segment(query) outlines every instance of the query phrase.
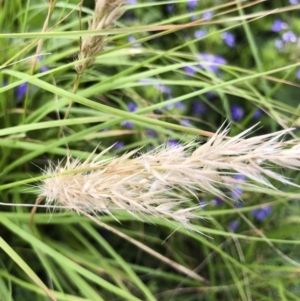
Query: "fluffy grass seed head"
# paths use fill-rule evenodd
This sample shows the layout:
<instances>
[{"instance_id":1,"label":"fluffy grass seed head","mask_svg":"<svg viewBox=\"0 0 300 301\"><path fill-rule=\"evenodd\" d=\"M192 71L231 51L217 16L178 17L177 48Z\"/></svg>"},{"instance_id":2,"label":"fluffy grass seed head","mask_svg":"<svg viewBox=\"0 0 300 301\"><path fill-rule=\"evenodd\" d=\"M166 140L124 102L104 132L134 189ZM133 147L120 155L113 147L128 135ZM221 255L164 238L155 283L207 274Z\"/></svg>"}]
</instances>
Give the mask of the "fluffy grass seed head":
<instances>
[{"instance_id":1,"label":"fluffy grass seed head","mask_svg":"<svg viewBox=\"0 0 300 301\"><path fill-rule=\"evenodd\" d=\"M93 154L83 162L68 156L64 164L60 163L56 166L51 163L45 173L50 176L40 184L40 198L45 198L48 205L55 202L69 209L96 214L103 213L112 214L117 210L123 210L135 217L138 211L140 218L147 220L147 216L154 216L168 220L172 219L180 223L184 226L190 228L190 220L196 217L195 211L201 208L199 204L191 205L191 199L197 196L199 191L224 197L224 191L234 191L238 182L239 187L242 183L235 179L233 175L242 174L248 179L242 185L249 188L265 186L271 189L277 190L267 179L274 179L282 183L298 186L281 175L269 169L273 166L280 166L285 168L300 169L300 143L295 141L282 141L283 137L292 130L285 130L265 135L247 138L253 127L235 137L227 138L228 129L220 130L204 144L200 145L194 141L173 146L162 146L141 155L138 150L134 150L117 158L103 159L103 154L108 152L110 148L95 156Z\"/></svg>"},{"instance_id":2,"label":"fluffy grass seed head","mask_svg":"<svg viewBox=\"0 0 300 301\"><path fill-rule=\"evenodd\" d=\"M95 0L95 8L94 15L92 20L89 24L88 30L96 30L100 31L104 29L108 29L114 26L115 21L124 13L121 7L125 0ZM105 45L106 36L102 35L96 35L92 36L83 37L80 51L78 55L78 60L79 60L75 66L76 71L80 74L89 66L95 61L95 56L100 53L103 49Z\"/></svg>"}]
</instances>

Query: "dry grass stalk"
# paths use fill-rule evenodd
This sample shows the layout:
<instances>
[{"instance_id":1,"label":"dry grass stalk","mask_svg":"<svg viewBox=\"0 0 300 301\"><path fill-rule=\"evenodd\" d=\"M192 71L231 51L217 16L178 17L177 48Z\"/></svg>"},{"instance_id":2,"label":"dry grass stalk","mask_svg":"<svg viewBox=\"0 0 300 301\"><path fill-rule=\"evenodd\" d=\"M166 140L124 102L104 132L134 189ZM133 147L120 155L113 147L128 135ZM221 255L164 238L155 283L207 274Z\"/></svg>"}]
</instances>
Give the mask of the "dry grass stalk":
<instances>
[{"instance_id":1,"label":"dry grass stalk","mask_svg":"<svg viewBox=\"0 0 300 301\"><path fill-rule=\"evenodd\" d=\"M92 20L89 25L88 30L96 30L100 31L104 29L108 29L114 26L115 21L122 15L123 11L121 7L125 0L96 0L95 5L95 9L94 16ZM95 60L95 56L101 52L105 46L105 42L106 36L102 35L96 35L94 36L88 36L83 38L81 48L78 57L79 62L75 66L76 71L79 73L83 73L86 68L92 64Z\"/></svg>"},{"instance_id":2,"label":"dry grass stalk","mask_svg":"<svg viewBox=\"0 0 300 301\"><path fill-rule=\"evenodd\" d=\"M295 141L282 142L282 139L291 129L281 131L266 135L247 138L253 127L237 136L227 139L228 129L220 130L204 144L200 145L193 141L184 145L168 146L163 146L142 155L137 149L117 158L103 160L103 155L110 150L110 147L93 158L92 154L86 161L81 162L68 156L64 164L60 163L56 166L51 163L45 173L50 176L40 184L40 199L46 198L47 205L55 201L69 209L97 214L101 212L111 214L116 210L124 210L135 216L137 211L146 220L148 215L155 216L166 219L174 219L186 227L189 227L190 219L196 217L194 211L200 208L199 204L192 206L188 200L200 191L216 195L224 195L225 190L234 191L237 184L251 188L265 186L277 190L267 179L271 178L283 183L299 187L278 173L271 171L270 167L277 165L286 168L298 169L300 165L300 143ZM234 178L235 174L244 174L248 180L242 183Z\"/></svg>"}]
</instances>

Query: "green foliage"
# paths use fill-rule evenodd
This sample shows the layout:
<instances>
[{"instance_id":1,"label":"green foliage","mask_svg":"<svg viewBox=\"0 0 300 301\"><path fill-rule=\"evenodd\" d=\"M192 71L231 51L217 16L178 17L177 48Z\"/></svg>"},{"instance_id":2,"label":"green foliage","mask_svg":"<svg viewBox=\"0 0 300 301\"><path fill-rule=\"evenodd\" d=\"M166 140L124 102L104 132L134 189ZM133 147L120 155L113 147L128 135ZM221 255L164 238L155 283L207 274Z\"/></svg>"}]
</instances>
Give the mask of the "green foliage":
<instances>
[{"instance_id":1,"label":"green foliage","mask_svg":"<svg viewBox=\"0 0 300 301\"><path fill-rule=\"evenodd\" d=\"M38 209L31 228L29 224L30 210L36 199L38 181L43 179L42 171L49 160L56 162L63 159L69 152L75 157L86 159L96 147L101 151L117 142L124 143L124 148L113 148L106 158L140 147L145 151L171 140L186 142L198 136L204 139L219 128L225 120L231 121L232 136L260 121L259 134L300 125L300 87L299 38L300 32L299 5L290 6L289 1L199 1L193 9L188 9L187 1L140 1L135 5L128 5L116 28L103 31L99 34L110 34L109 41L104 50L80 78L77 89L73 91L77 76L74 67L79 48L79 38L89 35L88 23L93 13L94 1L83 1L82 14L82 31L79 32L78 1L48 1L28 0L0 1L0 220L1 226L0 249L0 301L47 300L93 301L100 300L167 300L186 301L219 300L300 300L299 265L299 188L273 183L281 193L270 195L263 189L259 191L244 191L236 203L224 202L216 207L213 196L199 193L198 198L208 204L198 213L203 219L195 220L195 226L203 235L178 228L178 224L149 216L149 223L143 223L125 212L120 212L117 223L112 216L101 215L98 220L111 228L102 228L92 220L69 211L43 207ZM287 31L295 32L297 42L285 42L279 50L274 43ZM205 53L227 60L219 66L209 64L198 56ZM259 221L252 210L272 206L272 212ZM278 33L270 31L277 17L289 26ZM235 44L231 48L223 39L224 31L235 35ZM281 171L300 185L298 171ZM35 69L33 56L42 38L43 44ZM54 5L47 28L43 30L50 3ZM233 110L235 105L243 112L242 117L237 119ZM234 233L229 229L232 221L239 221ZM205 30L204 36L194 37L197 30ZM258 109L264 113L257 119L253 115ZM130 110L129 103L134 103L137 110ZM207 19L203 18L212 10L213 16ZM186 66L195 68L195 72L188 72Z\"/></svg>"}]
</instances>

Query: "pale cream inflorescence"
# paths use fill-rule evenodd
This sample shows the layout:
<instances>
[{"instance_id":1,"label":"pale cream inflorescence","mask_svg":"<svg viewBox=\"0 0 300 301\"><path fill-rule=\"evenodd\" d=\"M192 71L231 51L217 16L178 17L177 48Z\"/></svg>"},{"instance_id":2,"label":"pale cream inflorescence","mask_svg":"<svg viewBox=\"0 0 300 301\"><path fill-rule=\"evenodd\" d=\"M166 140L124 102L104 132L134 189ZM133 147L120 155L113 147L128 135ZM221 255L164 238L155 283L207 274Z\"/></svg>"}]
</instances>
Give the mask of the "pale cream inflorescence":
<instances>
[{"instance_id":1,"label":"pale cream inflorescence","mask_svg":"<svg viewBox=\"0 0 300 301\"><path fill-rule=\"evenodd\" d=\"M50 165L46 173L49 177L40 184L41 196L47 199L47 205L55 201L67 208L78 212L82 211L96 214L100 212L111 214L116 210L124 210L135 216L137 212L146 219L148 215L175 220L188 228L190 220L196 216L195 211L200 208L199 204L193 205L191 199L196 198L199 191L215 195L222 195L225 190L234 191L237 184L248 188L260 186L266 186L271 189L277 189L267 180L270 178L286 184L297 186L281 175L269 169L276 165L281 167L298 169L300 165L300 143L293 141L282 141L283 137L292 130L286 130L266 135L248 138L244 137L251 132L251 128L232 138L227 138L228 129L218 132L205 143L201 145L194 141L186 144L180 144L173 146L162 146L149 152L142 154L135 150L119 157L103 160L103 154L109 151L109 149L95 156L92 155L84 162L68 157L63 167ZM243 174L248 180L242 183L233 177L238 174Z\"/></svg>"},{"instance_id":2,"label":"pale cream inflorescence","mask_svg":"<svg viewBox=\"0 0 300 301\"><path fill-rule=\"evenodd\" d=\"M116 20L122 16L124 10L120 7L124 4L125 0L95 0L95 6L94 15L92 21L90 22L88 30L99 31L106 29L112 28ZM100 53L103 49L105 45L106 41L106 35L94 35L85 37L82 39L82 43L80 51L78 55L78 61L75 66L76 71L79 73L83 73L83 71L95 61L95 56Z\"/></svg>"}]
</instances>

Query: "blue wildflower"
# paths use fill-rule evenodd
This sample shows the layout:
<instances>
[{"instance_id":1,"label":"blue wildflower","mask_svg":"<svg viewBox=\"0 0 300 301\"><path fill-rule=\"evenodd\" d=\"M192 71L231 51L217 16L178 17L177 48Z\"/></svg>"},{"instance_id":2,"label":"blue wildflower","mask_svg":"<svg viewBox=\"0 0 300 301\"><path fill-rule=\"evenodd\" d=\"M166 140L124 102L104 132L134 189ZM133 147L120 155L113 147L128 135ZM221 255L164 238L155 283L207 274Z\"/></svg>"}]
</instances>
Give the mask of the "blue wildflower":
<instances>
[{"instance_id":1,"label":"blue wildflower","mask_svg":"<svg viewBox=\"0 0 300 301\"><path fill-rule=\"evenodd\" d=\"M26 82L16 87L15 94L16 100L19 101L25 96L28 88L28 82Z\"/></svg>"},{"instance_id":2,"label":"blue wildflower","mask_svg":"<svg viewBox=\"0 0 300 301\"><path fill-rule=\"evenodd\" d=\"M206 35L207 34L207 30L205 29L201 29L196 31L195 30L194 36L197 40L198 39Z\"/></svg>"},{"instance_id":3,"label":"blue wildflower","mask_svg":"<svg viewBox=\"0 0 300 301\"><path fill-rule=\"evenodd\" d=\"M186 66L182 69L189 75L194 75L196 72L196 68L193 66Z\"/></svg>"},{"instance_id":4,"label":"blue wildflower","mask_svg":"<svg viewBox=\"0 0 300 301\"><path fill-rule=\"evenodd\" d=\"M259 208L252 210L251 214L255 217L256 220L261 221L262 221L268 216L272 213L272 207L270 206L266 206L262 208Z\"/></svg>"},{"instance_id":5,"label":"blue wildflower","mask_svg":"<svg viewBox=\"0 0 300 301\"><path fill-rule=\"evenodd\" d=\"M134 36L130 35L128 38L128 42L133 43L137 40L136 39ZM141 45L141 43L136 43L132 46L135 47L140 47Z\"/></svg>"},{"instance_id":6,"label":"blue wildflower","mask_svg":"<svg viewBox=\"0 0 300 301\"><path fill-rule=\"evenodd\" d=\"M155 84L156 88L161 92L164 94L169 94L170 96L172 91L171 88L163 84L157 83L159 84Z\"/></svg>"},{"instance_id":7,"label":"blue wildflower","mask_svg":"<svg viewBox=\"0 0 300 301\"><path fill-rule=\"evenodd\" d=\"M222 38L229 47L234 47L235 45L235 38L234 34L233 34L229 32L223 32L222 34Z\"/></svg>"},{"instance_id":8,"label":"blue wildflower","mask_svg":"<svg viewBox=\"0 0 300 301\"><path fill-rule=\"evenodd\" d=\"M194 102L192 108L193 108L193 112L194 114L199 116L200 115L201 115L207 111L207 107L206 106L203 102L199 101L195 101L197 102Z\"/></svg>"},{"instance_id":9,"label":"blue wildflower","mask_svg":"<svg viewBox=\"0 0 300 301\"><path fill-rule=\"evenodd\" d=\"M42 66L40 69L41 74L42 73L47 71L50 69L46 66Z\"/></svg>"},{"instance_id":10,"label":"blue wildflower","mask_svg":"<svg viewBox=\"0 0 300 301\"><path fill-rule=\"evenodd\" d=\"M146 131L147 135L151 138L155 138L156 136L156 132L154 130L150 129L146 129Z\"/></svg>"},{"instance_id":11,"label":"blue wildflower","mask_svg":"<svg viewBox=\"0 0 300 301\"><path fill-rule=\"evenodd\" d=\"M196 6L198 1L196 0L188 0L187 3L188 8L191 9L195 8Z\"/></svg>"},{"instance_id":12,"label":"blue wildflower","mask_svg":"<svg viewBox=\"0 0 300 301\"><path fill-rule=\"evenodd\" d=\"M282 38L282 39L284 42L288 42L293 43L297 41L297 36L291 31L290 31L283 33Z\"/></svg>"},{"instance_id":13,"label":"blue wildflower","mask_svg":"<svg viewBox=\"0 0 300 301\"><path fill-rule=\"evenodd\" d=\"M263 111L261 109L257 109L254 113L252 117L253 119L257 119L261 117L263 115Z\"/></svg>"},{"instance_id":14,"label":"blue wildflower","mask_svg":"<svg viewBox=\"0 0 300 301\"><path fill-rule=\"evenodd\" d=\"M295 5L300 4L300 1L298 0L289 0L289 1L291 5Z\"/></svg>"},{"instance_id":15,"label":"blue wildflower","mask_svg":"<svg viewBox=\"0 0 300 301\"><path fill-rule=\"evenodd\" d=\"M130 5L136 5L137 3L137 1L135 0L127 0L127 4Z\"/></svg>"},{"instance_id":16,"label":"blue wildflower","mask_svg":"<svg viewBox=\"0 0 300 301\"><path fill-rule=\"evenodd\" d=\"M208 11L202 14L202 18L205 20L211 20L211 18L212 18L214 13L212 11Z\"/></svg>"},{"instance_id":17,"label":"blue wildflower","mask_svg":"<svg viewBox=\"0 0 300 301\"><path fill-rule=\"evenodd\" d=\"M236 200L240 199L241 195L242 195L243 191L242 187L238 183L234 185L234 189L231 194L232 199L236 201ZM233 178L238 181L243 182L246 180L246 176L242 174L235 174Z\"/></svg>"},{"instance_id":18,"label":"blue wildflower","mask_svg":"<svg viewBox=\"0 0 300 301\"><path fill-rule=\"evenodd\" d=\"M279 32L280 31L287 28L287 24L279 19L275 19L273 25L271 29L271 31L275 32Z\"/></svg>"},{"instance_id":19,"label":"blue wildflower","mask_svg":"<svg viewBox=\"0 0 300 301\"><path fill-rule=\"evenodd\" d=\"M300 68L299 68L296 74L296 76L300 81Z\"/></svg>"},{"instance_id":20,"label":"blue wildflower","mask_svg":"<svg viewBox=\"0 0 300 301\"><path fill-rule=\"evenodd\" d=\"M128 110L129 112L133 112L137 110L137 105L133 102L129 102L128 105ZM126 121L126 120L122 122L121 125L127 128L131 129L135 126L134 125L131 121Z\"/></svg>"},{"instance_id":21,"label":"blue wildflower","mask_svg":"<svg viewBox=\"0 0 300 301\"><path fill-rule=\"evenodd\" d=\"M128 105L128 110L131 112L133 112L137 110L137 105L133 102L129 102Z\"/></svg>"},{"instance_id":22,"label":"blue wildflower","mask_svg":"<svg viewBox=\"0 0 300 301\"><path fill-rule=\"evenodd\" d=\"M278 38L279 39L276 39L274 43L276 48L280 50L284 48L284 41Z\"/></svg>"},{"instance_id":23,"label":"blue wildflower","mask_svg":"<svg viewBox=\"0 0 300 301\"><path fill-rule=\"evenodd\" d=\"M212 201L212 203L211 201L212 206L219 206L224 204L224 202L221 198L217 197L215 197Z\"/></svg>"},{"instance_id":24,"label":"blue wildflower","mask_svg":"<svg viewBox=\"0 0 300 301\"><path fill-rule=\"evenodd\" d=\"M231 232L235 232L237 229L240 223L238 220L233 220L228 226L228 227Z\"/></svg>"},{"instance_id":25,"label":"blue wildflower","mask_svg":"<svg viewBox=\"0 0 300 301\"><path fill-rule=\"evenodd\" d=\"M231 116L234 121L238 121L242 119L244 116L244 111L242 107L238 105L234 104L233 106L232 104L230 111L231 109Z\"/></svg>"},{"instance_id":26,"label":"blue wildflower","mask_svg":"<svg viewBox=\"0 0 300 301\"><path fill-rule=\"evenodd\" d=\"M191 127L191 124L189 120L185 118L181 120L181 125L187 127Z\"/></svg>"},{"instance_id":27,"label":"blue wildflower","mask_svg":"<svg viewBox=\"0 0 300 301\"><path fill-rule=\"evenodd\" d=\"M125 144L123 143L125 142L119 141L121 142L117 142L114 146L114 149L118 150L123 148Z\"/></svg>"},{"instance_id":28,"label":"blue wildflower","mask_svg":"<svg viewBox=\"0 0 300 301\"><path fill-rule=\"evenodd\" d=\"M178 146L180 144L178 140L174 139L170 139L167 141L167 145L170 147Z\"/></svg>"},{"instance_id":29,"label":"blue wildflower","mask_svg":"<svg viewBox=\"0 0 300 301\"><path fill-rule=\"evenodd\" d=\"M176 103L175 106L180 110L185 110L186 109L186 105L182 102L180 101Z\"/></svg>"},{"instance_id":30,"label":"blue wildflower","mask_svg":"<svg viewBox=\"0 0 300 301\"><path fill-rule=\"evenodd\" d=\"M200 59L201 59L207 63L203 64L199 63L199 67L203 69L206 69L212 72L217 72L219 71L219 67L220 65L224 65L226 64L226 60L222 57L220 56L207 53L202 53L200 54L199 55Z\"/></svg>"},{"instance_id":31,"label":"blue wildflower","mask_svg":"<svg viewBox=\"0 0 300 301\"><path fill-rule=\"evenodd\" d=\"M170 13L174 13L175 9L175 5L173 4L168 4L167 7L167 11Z\"/></svg>"}]
</instances>

